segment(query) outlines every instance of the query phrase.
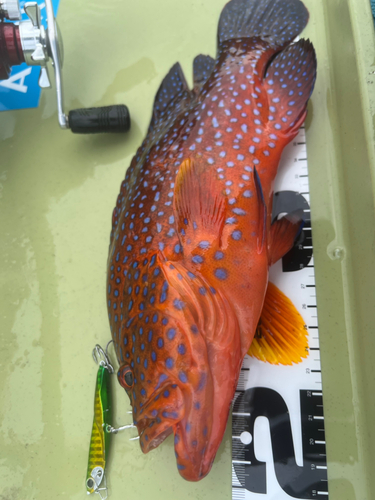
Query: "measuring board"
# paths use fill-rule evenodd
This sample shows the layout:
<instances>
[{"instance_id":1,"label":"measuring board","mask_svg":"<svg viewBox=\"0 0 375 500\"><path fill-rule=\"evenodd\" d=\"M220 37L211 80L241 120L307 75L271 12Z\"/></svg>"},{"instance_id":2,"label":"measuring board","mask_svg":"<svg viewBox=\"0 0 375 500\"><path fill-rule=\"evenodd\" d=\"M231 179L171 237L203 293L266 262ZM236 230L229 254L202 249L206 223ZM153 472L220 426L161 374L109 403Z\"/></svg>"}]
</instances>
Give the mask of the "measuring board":
<instances>
[{"instance_id":1,"label":"measuring board","mask_svg":"<svg viewBox=\"0 0 375 500\"><path fill-rule=\"evenodd\" d=\"M310 216L308 170L305 131L303 126L297 136L284 150L275 184L274 217L296 210L304 210L305 225L297 243L293 249L270 269L270 280L289 297L304 319L308 329L309 356L300 363L290 366L274 366L246 356L241 371L232 411L232 500L255 500L328 499L327 469L320 356L313 253Z\"/></svg>"}]
</instances>

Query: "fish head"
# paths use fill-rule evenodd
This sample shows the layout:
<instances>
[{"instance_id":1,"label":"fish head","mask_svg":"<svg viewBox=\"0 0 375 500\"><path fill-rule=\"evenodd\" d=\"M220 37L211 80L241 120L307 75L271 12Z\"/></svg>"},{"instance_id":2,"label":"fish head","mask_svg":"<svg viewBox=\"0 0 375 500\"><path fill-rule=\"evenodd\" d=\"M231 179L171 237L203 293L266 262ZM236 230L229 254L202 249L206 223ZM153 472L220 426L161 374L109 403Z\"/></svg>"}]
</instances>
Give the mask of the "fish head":
<instances>
[{"instance_id":1,"label":"fish head","mask_svg":"<svg viewBox=\"0 0 375 500\"><path fill-rule=\"evenodd\" d=\"M229 410L236 384L240 362L239 345L233 340L239 336L234 324L228 322L228 313L218 297L198 275L194 276L181 264L177 262L160 266L162 271L155 281L155 290L159 290L155 308L131 321L122 337L124 359L118 372L118 380L129 396L132 405L134 422L138 429L142 451L146 453L157 446L169 435L173 433L178 470L185 479L195 481L202 479L210 470L225 430ZM207 292L203 297L199 290L206 286Z\"/></svg>"}]
</instances>

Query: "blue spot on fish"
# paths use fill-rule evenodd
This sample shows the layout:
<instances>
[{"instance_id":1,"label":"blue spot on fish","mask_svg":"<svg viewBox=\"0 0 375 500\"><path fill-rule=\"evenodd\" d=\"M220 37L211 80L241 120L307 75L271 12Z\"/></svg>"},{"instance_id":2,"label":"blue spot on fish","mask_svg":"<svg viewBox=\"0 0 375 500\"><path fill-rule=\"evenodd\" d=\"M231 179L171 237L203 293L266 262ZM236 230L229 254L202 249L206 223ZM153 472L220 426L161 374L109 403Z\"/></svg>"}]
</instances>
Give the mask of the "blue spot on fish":
<instances>
[{"instance_id":1,"label":"blue spot on fish","mask_svg":"<svg viewBox=\"0 0 375 500\"><path fill-rule=\"evenodd\" d=\"M202 257L198 255L194 255L192 259L192 263L193 262L197 264L203 263L204 260L203 257Z\"/></svg>"},{"instance_id":2,"label":"blue spot on fish","mask_svg":"<svg viewBox=\"0 0 375 500\"><path fill-rule=\"evenodd\" d=\"M217 278L221 280L223 280L227 279L228 275L228 274L227 270L222 268L217 268L214 273Z\"/></svg>"},{"instance_id":3,"label":"blue spot on fish","mask_svg":"<svg viewBox=\"0 0 375 500\"><path fill-rule=\"evenodd\" d=\"M185 303L179 299L175 299L173 303L174 307L178 310L182 310L185 306Z\"/></svg>"},{"instance_id":4,"label":"blue spot on fish","mask_svg":"<svg viewBox=\"0 0 375 500\"><path fill-rule=\"evenodd\" d=\"M184 355L186 352L186 348L184 344L180 344L178 347L178 353L182 355Z\"/></svg>"},{"instance_id":5,"label":"blue spot on fish","mask_svg":"<svg viewBox=\"0 0 375 500\"><path fill-rule=\"evenodd\" d=\"M232 235L231 235L233 239L237 241L241 239L242 237L242 232L238 230L234 230L236 231L233 231Z\"/></svg>"},{"instance_id":6,"label":"blue spot on fish","mask_svg":"<svg viewBox=\"0 0 375 500\"><path fill-rule=\"evenodd\" d=\"M161 413L164 418L168 418L177 419L178 417L178 413L176 412L171 412L165 411Z\"/></svg>"},{"instance_id":7,"label":"blue spot on fish","mask_svg":"<svg viewBox=\"0 0 375 500\"><path fill-rule=\"evenodd\" d=\"M210 244L209 241L202 241L199 243L199 247L203 249L205 249L209 248Z\"/></svg>"},{"instance_id":8,"label":"blue spot on fish","mask_svg":"<svg viewBox=\"0 0 375 500\"><path fill-rule=\"evenodd\" d=\"M172 358L167 358L165 362L165 364L168 369L172 369L174 365L174 362Z\"/></svg>"},{"instance_id":9,"label":"blue spot on fish","mask_svg":"<svg viewBox=\"0 0 375 500\"><path fill-rule=\"evenodd\" d=\"M171 340L173 340L176 334L176 330L174 328L170 328L167 333L168 338Z\"/></svg>"}]
</instances>

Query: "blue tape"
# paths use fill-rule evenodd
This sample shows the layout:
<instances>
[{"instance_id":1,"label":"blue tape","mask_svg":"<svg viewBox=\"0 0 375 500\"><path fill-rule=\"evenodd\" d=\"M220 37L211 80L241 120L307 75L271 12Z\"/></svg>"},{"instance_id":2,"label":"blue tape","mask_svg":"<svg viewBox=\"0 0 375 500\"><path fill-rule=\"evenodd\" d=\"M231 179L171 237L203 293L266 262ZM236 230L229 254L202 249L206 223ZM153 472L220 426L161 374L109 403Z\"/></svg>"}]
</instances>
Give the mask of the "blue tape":
<instances>
[{"instance_id":1,"label":"blue tape","mask_svg":"<svg viewBox=\"0 0 375 500\"><path fill-rule=\"evenodd\" d=\"M9 110L33 108L38 107L41 93L41 89L38 84L41 68L37 66L29 66L25 63L21 65L13 67L9 79L0 81L0 111L5 111ZM46 16L45 3L41 0L36 0L41 9L42 19L42 23L46 28ZM20 4L22 15L22 20L27 20L28 18L23 9L24 5L28 0L21 0ZM53 8L56 16L60 0L52 0Z\"/></svg>"}]
</instances>

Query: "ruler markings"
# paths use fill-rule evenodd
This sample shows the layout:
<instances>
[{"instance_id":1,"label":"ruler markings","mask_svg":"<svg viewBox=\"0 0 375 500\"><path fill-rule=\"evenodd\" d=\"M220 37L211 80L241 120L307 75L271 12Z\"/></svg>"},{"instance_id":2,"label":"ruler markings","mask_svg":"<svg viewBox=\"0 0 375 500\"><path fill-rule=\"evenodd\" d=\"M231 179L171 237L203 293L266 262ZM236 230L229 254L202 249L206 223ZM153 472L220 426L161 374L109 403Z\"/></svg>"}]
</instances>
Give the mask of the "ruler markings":
<instances>
[{"instance_id":1,"label":"ruler markings","mask_svg":"<svg viewBox=\"0 0 375 500\"><path fill-rule=\"evenodd\" d=\"M298 389L300 393L301 408L302 442L304 461L303 467L298 465L298 469L308 469L309 475L305 485L306 489L303 494L303 499L321 497L328 498L327 475L327 466L325 448L326 444L325 437L324 422L321 385L320 349L318 332L316 294L304 293L304 312L300 311L304 316L309 334L309 350L312 357L313 351L318 358L309 357L303 362L308 369L310 384L310 390L304 390ZM249 451L253 445L244 445L241 439L242 432L253 433L253 429L249 427L249 419L256 417L246 410L246 405L240 401L245 401L248 391L258 390L252 388L252 380L259 380L256 376L258 366L245 358L246 365L242 368L238 387L235 394L232 424L235 431L233 435L232 500L255 500L262 490L256 489L255 497L251 492L254 477L253 466L257 471L257 475L262 474L261 462L249 458ZM310 196L308 177L308 168L304 127L302 127L294 143L290 144L285 154L285 163L280 168L284 177L279 183L286 190L293 190L305 199L309 204ZM309 292L316 288L314 257L311 255L310 261L299 271L293 274L298 277L295 281L298 294L303 294L303 289ZM303 211L307 218L303 233L304 242L300 248L305 252L313 251L313 246L310 223L310 208L303 207ZM274 492L268 492L268 487L261 497L265 500L279 496ZM304 485L299 482L299 491L303 491ZM292 301L298 309L296 299L297 295ZM314 477L310 470L310 464L314 471ZM276 465L277 459L274 455L273 460ZM297 498L294 494L286 497ZM267 417L272 428L270 417ZM313 389L313 385L321 386ZM283 488L286 493L285 484Z\"/></svg>"}]
</instances>

